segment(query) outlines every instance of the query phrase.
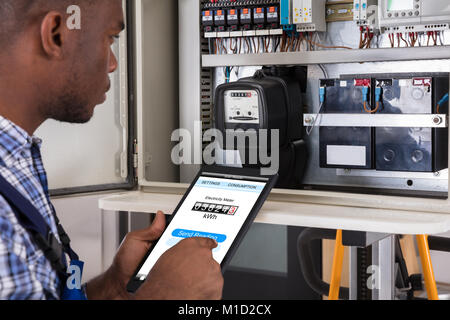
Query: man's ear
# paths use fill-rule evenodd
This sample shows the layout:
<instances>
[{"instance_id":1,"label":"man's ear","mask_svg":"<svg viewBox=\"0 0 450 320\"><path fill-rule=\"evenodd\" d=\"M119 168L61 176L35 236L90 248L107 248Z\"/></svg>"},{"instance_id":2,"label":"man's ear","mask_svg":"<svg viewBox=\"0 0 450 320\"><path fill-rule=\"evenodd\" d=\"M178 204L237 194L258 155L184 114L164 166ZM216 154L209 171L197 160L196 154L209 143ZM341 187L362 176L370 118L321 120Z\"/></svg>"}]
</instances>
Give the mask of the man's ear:
<instances>
[{"instance_id":1,"label":"man's ear","mask_svg":"<svg viewBox=\"0 0 450 320\"><path fill-rule=\"evenodd\" d=\"M59 12L55 11L51 11L43 18L41 26L41 38L42 46L44 51L49 57L59 59L63 57L63 51L62 47L65 42L68 30L65 25L63 15Z\"/></svg>"}]
</instances>

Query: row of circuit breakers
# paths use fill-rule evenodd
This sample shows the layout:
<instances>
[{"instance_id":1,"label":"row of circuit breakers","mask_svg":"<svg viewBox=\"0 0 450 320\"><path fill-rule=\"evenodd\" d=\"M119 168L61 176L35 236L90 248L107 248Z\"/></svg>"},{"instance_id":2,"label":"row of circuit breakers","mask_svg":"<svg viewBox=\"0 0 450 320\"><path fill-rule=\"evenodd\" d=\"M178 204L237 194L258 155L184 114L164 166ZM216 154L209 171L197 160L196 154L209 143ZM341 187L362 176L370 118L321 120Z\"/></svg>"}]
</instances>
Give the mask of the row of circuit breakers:
<instances>
[{"instance_id":1,"label":"row of circuit breakers","mask_svg":"<svg viewBox=\"0 0 450 320\"><path fill-rule=\"evenodd\" d=\"M363 127L320 127L319 139L320 147L320 167L327 168L366 169L375 169L381 171L437 172L448 167L448 131L444 128L409 128L379 127L375 128ZM449 73L432 75L393 75L359 76L343 76L339 79L328 79L320 80L320 98L322 105L322 113L343 114L373 113L382 114L447 114L448 110Z\"/></svg>"},{"instance_id":2,"label":"row of circuit breakers","mask_svg":"<svg viewBox=\"0 0 450 320\"><path fill-rule=\"evenodd\" d=\"M202 25L207 37L221 37L271 35L279 35L284 31L313 32L317 31L322 32L327 30L326 18L328 5L326 0L203 0L201 4L201 17ZM450 29L450 1L446 0L353 0L353 6L348 9L353 15L353 20L362 26L367 26L374 30L390 33L395 32L420 32L441 31Z\"/></svg>"}]
</instances>

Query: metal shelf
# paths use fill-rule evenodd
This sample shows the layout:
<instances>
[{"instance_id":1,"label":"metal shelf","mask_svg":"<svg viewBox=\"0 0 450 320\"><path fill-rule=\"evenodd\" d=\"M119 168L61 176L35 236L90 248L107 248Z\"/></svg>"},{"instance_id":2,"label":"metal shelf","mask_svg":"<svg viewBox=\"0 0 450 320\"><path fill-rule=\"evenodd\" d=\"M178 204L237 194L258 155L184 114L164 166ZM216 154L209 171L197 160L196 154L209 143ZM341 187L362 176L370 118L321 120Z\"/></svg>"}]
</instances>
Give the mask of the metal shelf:
<instances>
[{"instance_id":1,"label":"metal shelf","mask_svg":"<svg viewBox=\"0 0 450 320\"><path fill-rule=\"evenodd\" d=\"M343 49L302 52L274 53L248 54L232 55L234 54L222 55L202 55L202 67L208 67L243 66L284 65L301 65L324 64L356 63L371 62L400 61L423 60L427 60L450 59L450 46L435 46L431 47L393 48L347 50Z\"/></svg>"}]
</instances>

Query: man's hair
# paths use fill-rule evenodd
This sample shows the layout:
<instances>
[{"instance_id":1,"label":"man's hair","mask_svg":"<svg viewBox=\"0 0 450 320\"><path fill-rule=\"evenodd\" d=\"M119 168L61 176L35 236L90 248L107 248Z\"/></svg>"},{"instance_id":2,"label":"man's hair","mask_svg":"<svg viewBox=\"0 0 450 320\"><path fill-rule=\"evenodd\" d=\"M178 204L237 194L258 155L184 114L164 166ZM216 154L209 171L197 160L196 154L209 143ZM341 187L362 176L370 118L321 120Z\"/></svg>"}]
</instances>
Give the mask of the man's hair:
<instances>
[{"instance_id":1,"label":"man's hair","mask_svg":"<svg viewBox=\"0 0 450 320\"><path fill-rule=\"evenodd\" d=\"M90 4L96 0L0 0L0 48L4 49L9 44L15 41L18 35L25 30L28 25L37 14L46 12L44 10L63 10L64 13L69 5L85 3Z\"/></svg>"}]
</instances>

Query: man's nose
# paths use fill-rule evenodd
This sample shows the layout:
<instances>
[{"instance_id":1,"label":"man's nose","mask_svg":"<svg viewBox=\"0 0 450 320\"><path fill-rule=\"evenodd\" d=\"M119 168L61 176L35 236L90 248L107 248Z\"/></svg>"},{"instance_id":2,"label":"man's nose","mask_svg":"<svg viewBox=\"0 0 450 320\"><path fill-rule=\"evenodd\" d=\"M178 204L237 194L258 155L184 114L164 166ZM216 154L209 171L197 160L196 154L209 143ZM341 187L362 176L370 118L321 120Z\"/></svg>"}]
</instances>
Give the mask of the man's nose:
<instances>
[{"instance_id":1,"label":"man's nose","mask_svg":"<svg viewBox=\"0 0 450 320\"><path fill-rule=\"evenodd\" d=\"M116 57L111 48L110 56L110 60L109 73L112 73L117 70L118 66L118 62Z\"/></svg>"}]
</instances>

